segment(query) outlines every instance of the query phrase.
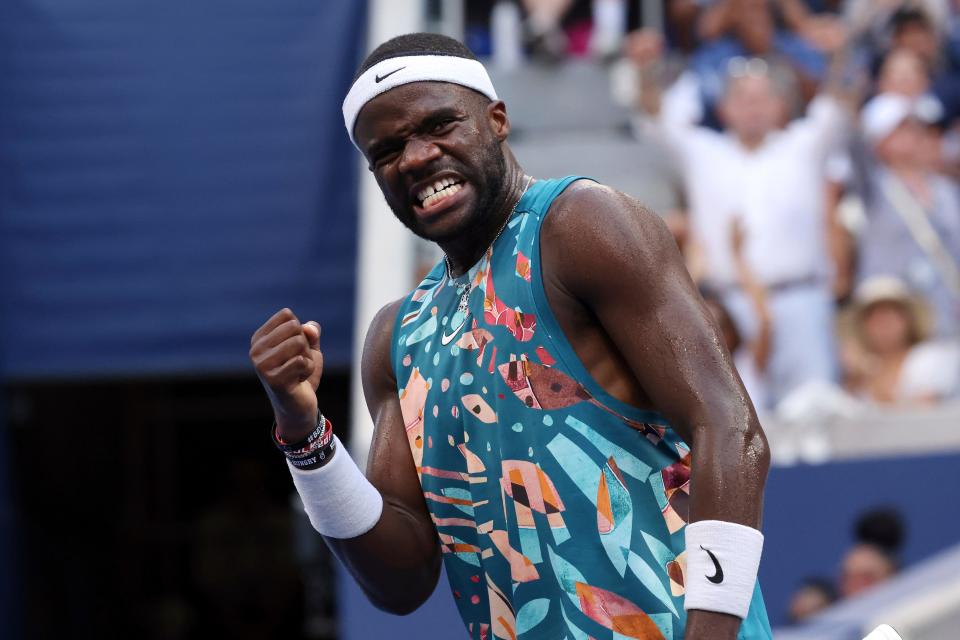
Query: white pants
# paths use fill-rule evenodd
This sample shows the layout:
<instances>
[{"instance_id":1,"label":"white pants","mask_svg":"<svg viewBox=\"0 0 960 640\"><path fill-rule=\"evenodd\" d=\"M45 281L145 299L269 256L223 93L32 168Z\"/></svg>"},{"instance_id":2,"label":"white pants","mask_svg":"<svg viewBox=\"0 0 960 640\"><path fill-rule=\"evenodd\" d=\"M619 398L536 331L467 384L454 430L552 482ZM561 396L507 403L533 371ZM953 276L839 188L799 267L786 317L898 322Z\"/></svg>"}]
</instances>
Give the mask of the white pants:
<instances>
[{"instance_id":1,"label":"white pants","mask_svg":"<svg viewBox=\"0 0 960 640\"><path fill-rule=\"evenodd\" d=\"M771 318L771 353L767 368L763 375L769 406L757 406L758 410L771 409L790 392L809 381L837 381L838 371L835 326L835 308L831 292L827 285L810 284L795 286L768 292L767 301ZM753 342L759 325L749 298L742 291L734 290L724 296L724 301L745 342Z\"/></svg>"}]
</instances>

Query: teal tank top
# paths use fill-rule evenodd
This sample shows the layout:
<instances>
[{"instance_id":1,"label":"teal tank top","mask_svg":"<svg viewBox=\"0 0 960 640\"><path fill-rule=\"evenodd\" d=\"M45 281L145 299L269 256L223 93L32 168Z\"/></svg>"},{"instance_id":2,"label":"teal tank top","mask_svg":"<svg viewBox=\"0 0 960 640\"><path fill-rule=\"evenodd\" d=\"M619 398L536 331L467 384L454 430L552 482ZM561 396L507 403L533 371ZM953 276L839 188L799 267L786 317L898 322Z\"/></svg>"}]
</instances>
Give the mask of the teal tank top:
<instances>
[{"instance_id":1,"label":"teal tank top","mask_svg":"<svg viewBox=\"0 0 960 640\"><path fill-rule=\"evenodd\" d=\"M540 272L539 230L553 200L578 176L534 182L520 200L505 229L483 258L463 276L450 280L442 260L402 304L393 333L392 359L407 436L430 514L436 526L452 593L471 638L520 640L655 639L682 640L686 618L683 606L685 562L684 529L689 516L690 449L659 414L642 411L613 398L595 383L565 337L548 305ZM772 637L759 586L738 637L747 640Z\"/></svg>"}]
</instances>

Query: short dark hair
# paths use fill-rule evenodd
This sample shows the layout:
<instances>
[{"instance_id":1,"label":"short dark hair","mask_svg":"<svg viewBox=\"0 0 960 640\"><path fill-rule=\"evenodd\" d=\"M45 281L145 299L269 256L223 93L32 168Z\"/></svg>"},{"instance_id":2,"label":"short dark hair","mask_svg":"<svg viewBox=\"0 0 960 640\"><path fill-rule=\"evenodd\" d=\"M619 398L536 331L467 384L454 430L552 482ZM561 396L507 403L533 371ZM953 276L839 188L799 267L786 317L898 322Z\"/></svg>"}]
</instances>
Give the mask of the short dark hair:
<instances>
[{"instance_id":1,"label":"short dark hair","mask_svg":"<svg viewBox=\"0 0 960 640\"><path fill-rule=\"evenodd\" d=\"M873 508L861 514L854 523L854 535L859 542L872 545L880 549L893 557L901 550L906 536L906 526L902 516L898 509L892 506L882 506Z\"/></svg>"},{"instance_id":2,"label":"short dark hair","mask_svg":"<svg viewBox=\"0 0 960 640\"><path fill-rule=\"evenodd\" d=\"M381 44L364 59L354 77L354 81L370 68L384 60L397 57L420 55L444 55L477 60L476 56L461 42L453 38L440 34L419 32L397 36Z\"/></svg>"},{"instance_id":3,"label":"short dark hair","mask_svg":"<svg viewBox=\"0 0 960 640\"><path fill-rule=\"evenodd\" d=\"M893 34L897 34L907 27L918 27L930 30L934 30L934 25L929 15L921 9L912 7L901 7L890 17L888 27Z\"/></svg>"}]
</instances>

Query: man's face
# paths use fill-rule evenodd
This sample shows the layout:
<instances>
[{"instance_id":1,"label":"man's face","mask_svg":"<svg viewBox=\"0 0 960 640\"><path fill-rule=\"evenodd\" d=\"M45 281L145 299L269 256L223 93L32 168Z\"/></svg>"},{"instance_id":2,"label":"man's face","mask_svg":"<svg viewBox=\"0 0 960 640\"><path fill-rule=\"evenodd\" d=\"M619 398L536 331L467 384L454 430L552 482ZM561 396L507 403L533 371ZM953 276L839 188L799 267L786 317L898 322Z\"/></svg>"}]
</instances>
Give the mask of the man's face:
<instances>
[{"instance_id":1,"label":"man's face","mask_svg":"<svg viewBox=\"0 0 960 640\"><path fill-rule=\"evenodd\" d=\"M905 48L913 51L923 59L926 64L932 66L937 62L940 51L940 45L939 34L931 25L920 22L913 22L903 26L894 34L893 43L895 48Z\"/></svg>"},{"instance_id":2,"label":"man's face","mask_svg":"<svg viewBox=\"0 0 960 640\"><path fill-rule=\"evenodd\" d=\"M895 568L883 554L873 546L866 544L859 544L848 552L842 563L839 588L842 596L848 598L858 594L890 578L895 572Z\"/></svg>"},{"instance_id":3,"label":"man's face","mask_svg":"<svg viewBox=\"0 0 960 640\"><path fill-rule=\"evenodd\" d=\"M878 80L878 93L893 93L915 98L926 92L929 88L930 82L928 74L922 58L910 49L897 49L890 53L885 60L881 68Z\"/></svg>"},{"instance_id":4,"label":"man's face","mask_svg":"<svg viewBox=\"0 0 960 640\"><path fill-rule=\"evenodd\" d=\"M751 140L760 139L781 126L786 117L786 103L776 90L768 76L745 76L732 79L720 106L720 115L726 126L739 137Z\"/></svg>"},{"instance_id":5,"label":"man's face","mask_svg":"<svg viewBox=\"0 0 960 640\"><path fill-rule=\"evenodd\" d=\"M459 85L437 82L417 82L394 88L368 102L360 112L355 129L355 138L367 159L387 202L399 220L416 234L431 241L444 241L460 235L474 227L488 215L505 187L506 160L501 145L509 132L509 123L502 103L489 101L486 97Z\"/></svg>"},{"instance_id":6,"label":"man's face","mask_svg":"<svg viewBox=\"0 0 960 640\"><path fill-rule=\"evenodd\" d=\"M890 133L876 144L876 153L882 162L895 165L914 164L922 164L922 146L926 139L926 128L914 119L907 119L902 122Z\"/></svg>"}]
</instances>

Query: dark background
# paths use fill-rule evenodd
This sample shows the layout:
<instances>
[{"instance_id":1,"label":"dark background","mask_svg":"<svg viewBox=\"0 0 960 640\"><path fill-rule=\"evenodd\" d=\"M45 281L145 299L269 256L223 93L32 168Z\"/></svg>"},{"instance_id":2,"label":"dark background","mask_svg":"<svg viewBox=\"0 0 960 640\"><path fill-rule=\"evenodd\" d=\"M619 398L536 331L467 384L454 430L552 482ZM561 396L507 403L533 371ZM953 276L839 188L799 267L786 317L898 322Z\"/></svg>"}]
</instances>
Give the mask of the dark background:
<instances>
[{"instance_id":1,"label":"dark background","mask_svg":"<svg viewBox=\"0 0 960 640\"><path fill-rule=\"evenodd\" d=\"M365 45L366 3L349 0L234 0L146 2L142 0L6 0L0 3L0 528L0 638L109 637L147 638L276 637L335 636L329 557L316 536L306 538L291 506L289 474L269 440L270 410L248 361L249 336L282 305L323 323L327 368L320 401L343 437L347 436L348 362L352 348L358 159L343 130L340 104Z\"/></svg>"}]
</instances>

